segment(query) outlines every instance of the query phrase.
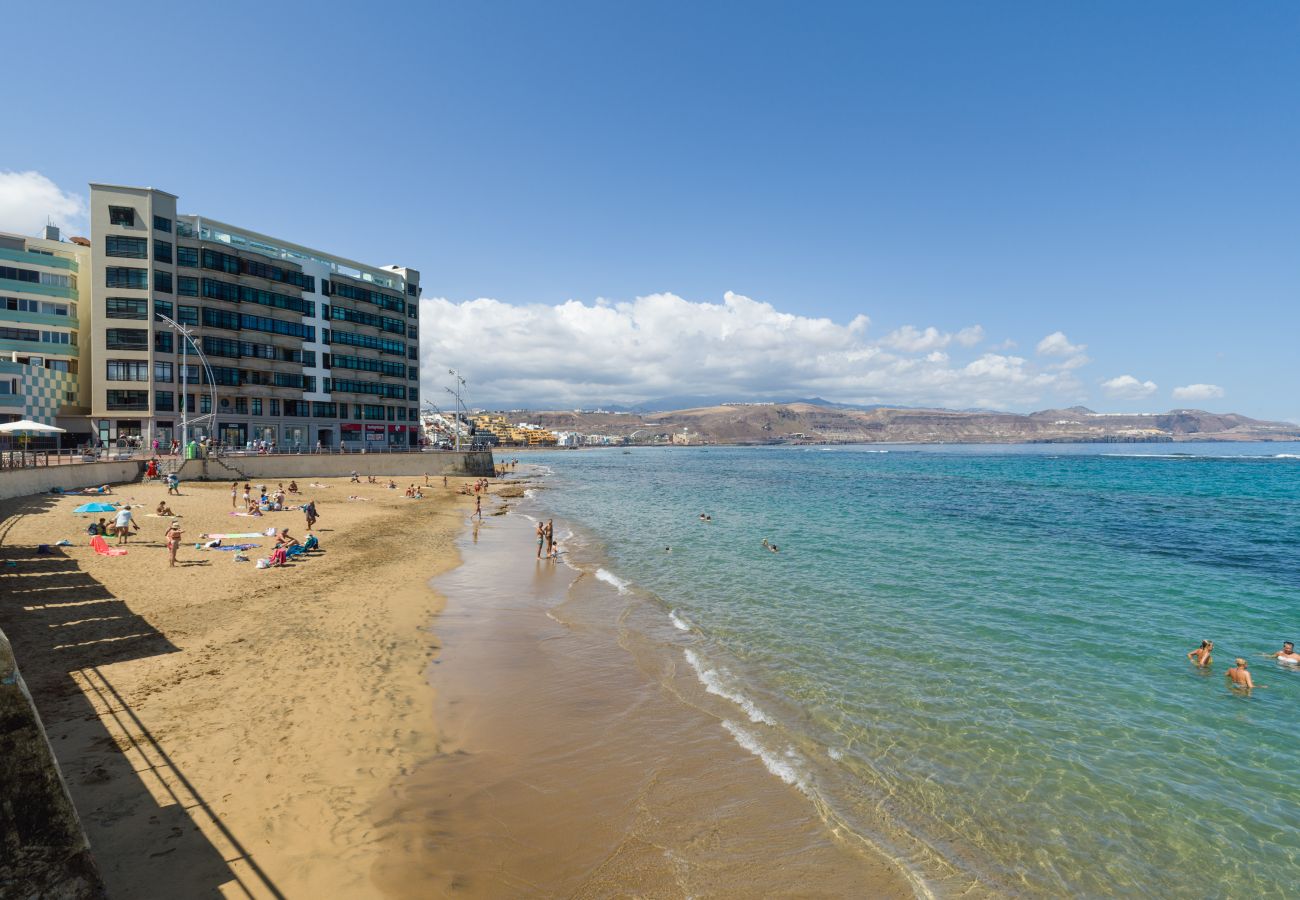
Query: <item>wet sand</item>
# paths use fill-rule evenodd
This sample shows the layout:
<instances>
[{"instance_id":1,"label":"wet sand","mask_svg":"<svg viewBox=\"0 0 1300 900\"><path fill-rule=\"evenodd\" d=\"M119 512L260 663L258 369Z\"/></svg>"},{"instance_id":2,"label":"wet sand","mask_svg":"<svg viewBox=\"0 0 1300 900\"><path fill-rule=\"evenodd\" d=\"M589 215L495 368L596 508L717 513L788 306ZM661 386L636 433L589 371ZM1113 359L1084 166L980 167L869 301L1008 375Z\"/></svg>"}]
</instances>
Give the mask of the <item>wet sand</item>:
<instances>
[{"instance_id":1,"label":"wet sand","mask_svg":"<svg viewBox=\"0 0 1300 900\"><path fill-rule=\"evenodd\" d=\"M168 568L161 538L168 520L143 516L125 557L104 558L91 552L84 530L90 519L70 513L81 500L44 495L0 503L0 626L11 639L112 897L379 897L372 873L385 851L370 815L414 763L434 755L433 693L425 674L438 645L430 628L441 603L427 579L457 563L454 540L474 502L437 486L424 501L411 501L378 485L353 485L345 479L316 479L325 489L307 488L303 496L315 497L321 516L317 529L325 553L281 569L259 570L228 552L197 552L198 532L245 532L286 524L301 538L304 524L302 512L271 513L259 519L230 516L229 484L184 484L182 497L166 497L162 485L124 484L110 500L140 500L148 513L165 497L187 528L178 568ZM75 544L40 556L35 546L64 538ZM262 537L248 556L269 555L273 541ZM348 494L363 494L373 502L346 502Z\"/></svg>"},{"instance_id":2,"label":"wet sand","mask_svg":"<svg viewBox=\"0 0 1300 900\"><path fill-rule=\"evenodd\" d=\"M705 694L689 667L633 621L639 614L613 586L562 563L534 560L533 522L513 513L492 517L461 539L464 564L434 582L450 599L436 626L445 648L430 671L436 699L437 749L394 788L377 815L389 851L374 872L377 883L391 897L463 896L846 897L911 897L915 890L904 874L880 855L836 838L808 797L768 772L761 761L739 746L721 724L726 711Z\"/></svg>"}]
</instances>

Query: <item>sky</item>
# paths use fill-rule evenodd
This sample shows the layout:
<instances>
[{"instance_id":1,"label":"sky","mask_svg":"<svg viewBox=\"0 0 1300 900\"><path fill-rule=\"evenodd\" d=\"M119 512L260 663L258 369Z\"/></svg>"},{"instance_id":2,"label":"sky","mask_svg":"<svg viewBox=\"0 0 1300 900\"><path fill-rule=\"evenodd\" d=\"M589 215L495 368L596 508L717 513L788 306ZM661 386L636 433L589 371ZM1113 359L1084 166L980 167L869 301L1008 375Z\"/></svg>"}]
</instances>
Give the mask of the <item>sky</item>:
<instances>
[{"instance_id":1,"label":"sky","mask_svg":"<svg viewBox=\"0 0 1300 900\"><path fill-rule=\"evenodd\" d=\"M1080 404L1111 412L1195 407L1300 422L1300 367L1295 366L1300 276L1300 6L1279 2L684 3L224 3L70 2L7 9L9 83L0 133L0 230L33 232L49 218L83 231L88 181L149 185L180 195L180 208L375 264L401 264L421 270L424 397L438 401L454 367L466 378L471 405L590 406L668 396L819 397L846 402L1028 410Z\"/></svg>"}]
</instances>

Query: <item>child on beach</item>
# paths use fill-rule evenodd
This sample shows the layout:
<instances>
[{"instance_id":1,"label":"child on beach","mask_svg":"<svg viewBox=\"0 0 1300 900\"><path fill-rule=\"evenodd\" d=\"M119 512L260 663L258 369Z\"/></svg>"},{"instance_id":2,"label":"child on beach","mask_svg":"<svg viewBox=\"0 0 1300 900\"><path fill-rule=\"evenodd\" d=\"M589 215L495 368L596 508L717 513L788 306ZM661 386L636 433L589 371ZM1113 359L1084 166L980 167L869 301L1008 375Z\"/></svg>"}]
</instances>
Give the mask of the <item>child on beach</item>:
<instances>
[{"instance_id":1,"label":"child on beach","mask_svg":"<svg viewBox=\"0 0 1300 900\"><path fill-rule=\"evenodd\" d=\"M231 483L231 495L232 509L237 508L238 482L236 481Z\"/></svg>"},{"instance_id":2,"label":"child on beach","mask_svg":"<svg viewBox=\"0 0 1300 900\"><path fill-rule=\"evenodd\" d=\"M176 555L183 533L184 533L177 520L173 519L164 537L168 551L169 557L169 567L176 567Z\"/></svg>"}]
</instances>

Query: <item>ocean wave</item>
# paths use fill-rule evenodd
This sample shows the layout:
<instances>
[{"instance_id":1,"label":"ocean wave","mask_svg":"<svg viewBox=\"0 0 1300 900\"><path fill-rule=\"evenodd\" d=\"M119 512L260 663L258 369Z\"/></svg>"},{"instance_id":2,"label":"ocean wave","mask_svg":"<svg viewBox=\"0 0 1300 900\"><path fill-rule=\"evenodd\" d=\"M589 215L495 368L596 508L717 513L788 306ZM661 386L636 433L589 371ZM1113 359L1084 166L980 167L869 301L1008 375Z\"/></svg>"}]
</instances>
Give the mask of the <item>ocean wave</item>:
<instances>
[{"instance_id":1,"label":"ocean wave","mask_svg":"<svg viewBox=\"0 0 1300 900\"><path fill-rule=\"evenodd\" d=\"M537 493L535 488L526 488L524 492L523 491L523 496L528 499L532 499L536 497Z\"/></svg>"},{"instance_id":2,"label":"ocean wave","mask_svg":"<svg viewBox=\"0 0 1300 900\"><path fill-rule=\"evenodd\" d=\"M629 586L627 582L607 570L603 568L598 568L595 573L595 577L599 580L603 581L615 587L621 595L629 592Z\"/></svg>"},{"instance_id":3,"label":"ocean wave","mask_svg":"<svg viewBox=\"0 0 1300 900\"><path fill-rule=\"evenodd\" d=\"M843 756L843 752L837 748L829 748L827 752L829 757L833 760L838 761L842 760Z\"/></svg>"},{"instance_id":4,"label":"ocean wave","mask_svg":"<svg viewBox=\"0 0 1300 900\"><path fill-rule=\"evenodd\" d=\"M787 750L784 758L766 749L754 736L730 720L722 720L722 727L727 730L741 747L758 757L769 772L788 784L797 787L806 792L808 788L806 778L797 765L799 758L792 750Z\"/></svg>"},{"instance_id":5,"label":"ocean wave","mask_svg":"<svg viewBox=\"0 0 1300 900\"><path fill-rule=\"evenodd\" d=\"M742 709L751 722L772 725L776 724L771 718L753 703L749 698L725 684L723 679L730 674L705 667L695 653L689 648L684 650L685 657L696 673L698 679L704 686L708 693L727 699Z\"/></svg>"},{"instance_id":6,"label":"ocean wave","mask_svg":"<svg viewBox=\"0 0 1300 900\"><path fill-rule=\"evenodd\" d=\"M674 627L681 631L687 632L691 630L690 624L678 615L676 610L671 610L669 613L669 617Z\"/></svg>"}]
</instances>

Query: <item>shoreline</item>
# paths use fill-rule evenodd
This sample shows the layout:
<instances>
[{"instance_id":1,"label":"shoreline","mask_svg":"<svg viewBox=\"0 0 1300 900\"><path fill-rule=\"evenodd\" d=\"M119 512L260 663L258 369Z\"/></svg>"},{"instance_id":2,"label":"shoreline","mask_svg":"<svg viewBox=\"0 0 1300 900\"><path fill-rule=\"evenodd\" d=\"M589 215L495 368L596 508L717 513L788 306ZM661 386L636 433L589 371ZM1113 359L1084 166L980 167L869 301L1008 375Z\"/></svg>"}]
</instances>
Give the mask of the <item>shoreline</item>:
<instances>
[{"instance_id":1,"label":"shoreline","mask_svg":"<svg viewBox=\"0 0 1300 900\"><path fill-rule=\"evenodd\" d=\"M185 483L180 496L166 497L163 485L131 483L115 486L113 500L133 498L147 511L166 498L187 529L175 569L167 567L161 536L168 520L143 516L125 557L97 557L85 543L88 518L71 514L75 499L41 495L4 501L0 554L6 562L0 622L16 651L111 897L216 896L235 888L255 897L327 895L382 896L370 873L387 849L371 814L411 765L431 752L435 744L434 693L424 673L441 645L431 627L445 600L429 586L430 578L459 564L455 539L466 527L466 505L454 491L465 479L426 489L426 500L411 501L378 485L357 486L344 479L314 479L328 488L302 490L317 501L322 554L281 569L259 570L227 553L194 550L199 532L251 531L286 525L303 535L301 512L269 513L259 519L230 517L229 484ZM74 544L37 557L35 547L62 539ZM270 540L248 539L262 545L248 554L269 553ZM372 498L370 502L346 502L351 490Z\"/></svg>"},{"instance_id":2,"label":"shoreline","mask_svg":"<svg viewBox=\"0 0 1300 900\"><path fill-rule=\"evenodd\" d=\"M380 816L399 838L377 877L389 896L403 900L441 891L486 898L509 893L578 896L620 894L737 896L784 895L912 897L926 890L879 850L835 834L815 799L778 775L737 736L733 710L710 696L676 642L664 643L638 620L654 614L674 636L669 619L603 570L596 536L574 534L557 519L557 536L569 555L558 562L534 560L530 512L539 513L525 497L461 536L463 564L435 581L448 600L437 627L445 647L430 675L437 697L438 751L413 769Z\"/></svg>"}]
</instances>

